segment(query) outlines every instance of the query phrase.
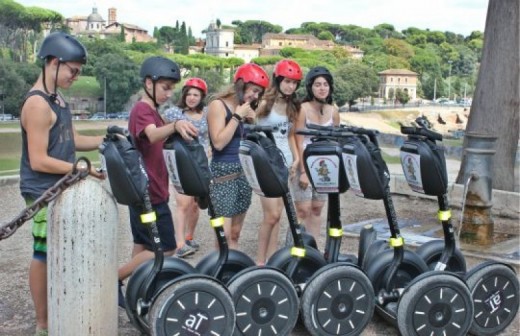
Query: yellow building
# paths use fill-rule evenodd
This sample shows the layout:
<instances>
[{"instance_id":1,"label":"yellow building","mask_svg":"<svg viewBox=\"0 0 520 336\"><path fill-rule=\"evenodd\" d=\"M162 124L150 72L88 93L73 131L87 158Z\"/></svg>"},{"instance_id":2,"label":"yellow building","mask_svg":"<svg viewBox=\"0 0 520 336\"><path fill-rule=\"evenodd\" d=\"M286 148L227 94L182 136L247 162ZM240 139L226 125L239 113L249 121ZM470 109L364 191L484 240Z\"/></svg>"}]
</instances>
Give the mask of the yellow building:
<instances>
[{"instance_id":1,"label":"yellow building","mask_svg":"<svg viewBox=\"0 0 520 336\"><path fill-rule=\"evenodd\" d=\"M388 69L378 73L380 79L379 90L379 97L389 99L395 98L395 92L399 89L407 93L411 100L415 100L417 97L417 84L418 74L412 71L405 69Z\"/></svg>"}]
</instances>

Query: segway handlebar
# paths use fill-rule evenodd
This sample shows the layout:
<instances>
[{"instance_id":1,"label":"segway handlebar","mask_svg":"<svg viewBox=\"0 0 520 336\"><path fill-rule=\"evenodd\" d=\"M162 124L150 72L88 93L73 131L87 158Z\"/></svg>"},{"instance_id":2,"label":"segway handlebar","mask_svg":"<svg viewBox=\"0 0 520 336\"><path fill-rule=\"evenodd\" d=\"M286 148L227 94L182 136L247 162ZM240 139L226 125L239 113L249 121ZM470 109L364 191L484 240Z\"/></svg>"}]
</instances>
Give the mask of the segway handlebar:
<instances>
[{"instance_id":1,"label":"segway handlebar","mask_svg":"<svg viewBox=\"0 0 520 336\"><path fill-rule=\"evenodd\" d=\"M324 129L314 129L310 128L302 129L298 129L296 130L296 134L305 135L316 137L327 137L338 138L355 136L355 134L354 133L342 130L339 128L334 128L328 127Z\"/></svg>"},{"instance_id":2,"label":"segway handlebar","mask_svg":"<svg viewBox=\"0 0 520 336\"><path fill-rule=\"evenodd\" d=\"M401 126L401 133L408 135L420 135L425 137L433 141L442 141L442 135L438 133L425 128L410 126Z\"/></svg>"},{"instance_id":3,"label":"segway handlebar","mask_svg":"<svg viewBox=\"0 0 520 336\"><path fill-rule=\"evenodd\" d=\"M250 124L244 124L244 130L248 132L274 132L278 130L278 127L272 126L266 126Z\"/></svg>"},{"instance_id":4,"label":"segway handlebar","mask_svg":"<svg viewBox=\"0 0 520 336\"><path fill-rule=\"evenodd\" d=\"M107 127L107 134L119 134L125 137L129 136L129 131L125 128L119 126L113 125L111 125Z\"/></svg>"}]
</instances>

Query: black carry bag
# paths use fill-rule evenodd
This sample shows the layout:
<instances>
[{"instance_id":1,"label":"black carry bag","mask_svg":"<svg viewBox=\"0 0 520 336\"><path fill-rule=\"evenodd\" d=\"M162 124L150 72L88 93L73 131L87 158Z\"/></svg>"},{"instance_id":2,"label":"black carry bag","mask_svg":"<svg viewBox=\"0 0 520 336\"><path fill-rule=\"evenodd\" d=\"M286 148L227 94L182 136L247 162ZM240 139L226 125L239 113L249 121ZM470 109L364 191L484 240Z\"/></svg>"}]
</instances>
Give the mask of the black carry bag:
<instances>
[{"instance_id":1,"label":"black carry bag","mask_svg":"<svg viewBox=\"0 0 520 336\"><path fill-rule=\"evenodd\" d=\"M283 155L272 139L257 132L253 132L246 135L245 139L240 142L239 155L242 166L247 179L253 190L258 194L262 196L271 198L282 197L289 191L288 182L289 172Z\"/></svg>"},{"instance_id":2,"label":"black carry bag","mask_svg":"<svg viewBox=\"0 0 520 336\"><path fill-rule=\"evenodd\" d=\"M132 139L127 130L116 126L109 126L107 130L107 134L99 149L102 156L103 165L106 171L112 192L117 202L124 205L136 206L142 206L144 202L144 195L148 187L148 177L145 170L141 155L135 147Z\"/></svg>"},{"instance_id":3,"label":"black carry bag","mask_svg":"<svg viewBox=\"0 0 520 336\"><path fill-rule=\"evenodd\" d=\"M211 173L209 168L208 159L204 147L199 143L197 137L189 142L184 140L180 135L174 134L168 138L163 147L163 152L170 179L177 192L190 196L196 197L200 208L204 209L207 208L207 198L209 194L209 187L211 180Z\"/></svg>"}]
</instances>

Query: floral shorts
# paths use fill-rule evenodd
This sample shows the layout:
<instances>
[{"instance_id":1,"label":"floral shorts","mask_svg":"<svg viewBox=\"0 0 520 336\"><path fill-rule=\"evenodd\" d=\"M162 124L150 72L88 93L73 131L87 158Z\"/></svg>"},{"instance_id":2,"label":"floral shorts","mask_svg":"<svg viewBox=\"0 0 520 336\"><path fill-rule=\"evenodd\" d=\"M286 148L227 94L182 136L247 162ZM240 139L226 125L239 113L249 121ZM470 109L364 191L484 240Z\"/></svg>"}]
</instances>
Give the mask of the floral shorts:
<instances>
[{"instance_id":1,"label":"floral shorts","mask_svg":"<svg viewBox=\"0 0 520 336\"><path fill-rule=\"evenodd\" d=\"M210 167L213 177L216 181L210 185L210 195L215 211L215 215L229 218L246 212L251 204L252 190L242 170L241 164L239 162L235 163L223 162L213 162L212 160ZM223 181L224 182L218 182L218 178L234 174L240 174L239 177Z\"/></svg>"}]
</instances>

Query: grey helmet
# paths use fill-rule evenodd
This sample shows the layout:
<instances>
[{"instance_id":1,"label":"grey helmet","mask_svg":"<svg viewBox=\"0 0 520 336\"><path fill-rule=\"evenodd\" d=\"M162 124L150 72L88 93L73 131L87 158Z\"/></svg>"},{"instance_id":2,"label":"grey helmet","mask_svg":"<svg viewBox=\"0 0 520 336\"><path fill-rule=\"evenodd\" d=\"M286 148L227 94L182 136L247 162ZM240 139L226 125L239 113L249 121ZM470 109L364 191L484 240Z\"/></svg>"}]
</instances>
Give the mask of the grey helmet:
<instances>
[{"instance_id":1,"label":"grey helmet","mask_svg":"<svg viewBox=\"0 0 520 336\"><path fill-rule=\"evenodd\" d=\"M46 59L49 57L56 57L61 62L78 62L84 65L87 61L87 52L84 46L74 37L63 32L53 32L46 37L43 42L39 51L38 56L41 59Z\"/></svg>"},{"instance_id":2,"label":"grey helmet","mask_svg":"<svg viewBox=\"0 0 520 336\"><path fill-rule=\"evenodd\" d=\"M334 83L333 78L330 72L327 68L320 66L316 66L318 67L311 68L307 74L305 80L305 84L307 95L305 100L309 101L315 98L312 92L312 87L313 83L316 78L321 76L325 78L328 83L330 87L329 94L326 99L326 103L331 104L332 102L332 95L334 90L333 85Z\"/></svg>"},{"instance_id":3,"label":"grey helmet","mask_svg":"<svg viewBox=\"0 0 520 336\"><path fill-rule=\"evenodd\" d=\"M173 61L167 58L159 56L154 56L145 60L141 66L140 72L140 76L143 81L149 76L153 82L155 82L160 79L167 79L172 80L176 83L180 81L181 77L180 70L179 66Z\"/></svg>"}]
</instances>

